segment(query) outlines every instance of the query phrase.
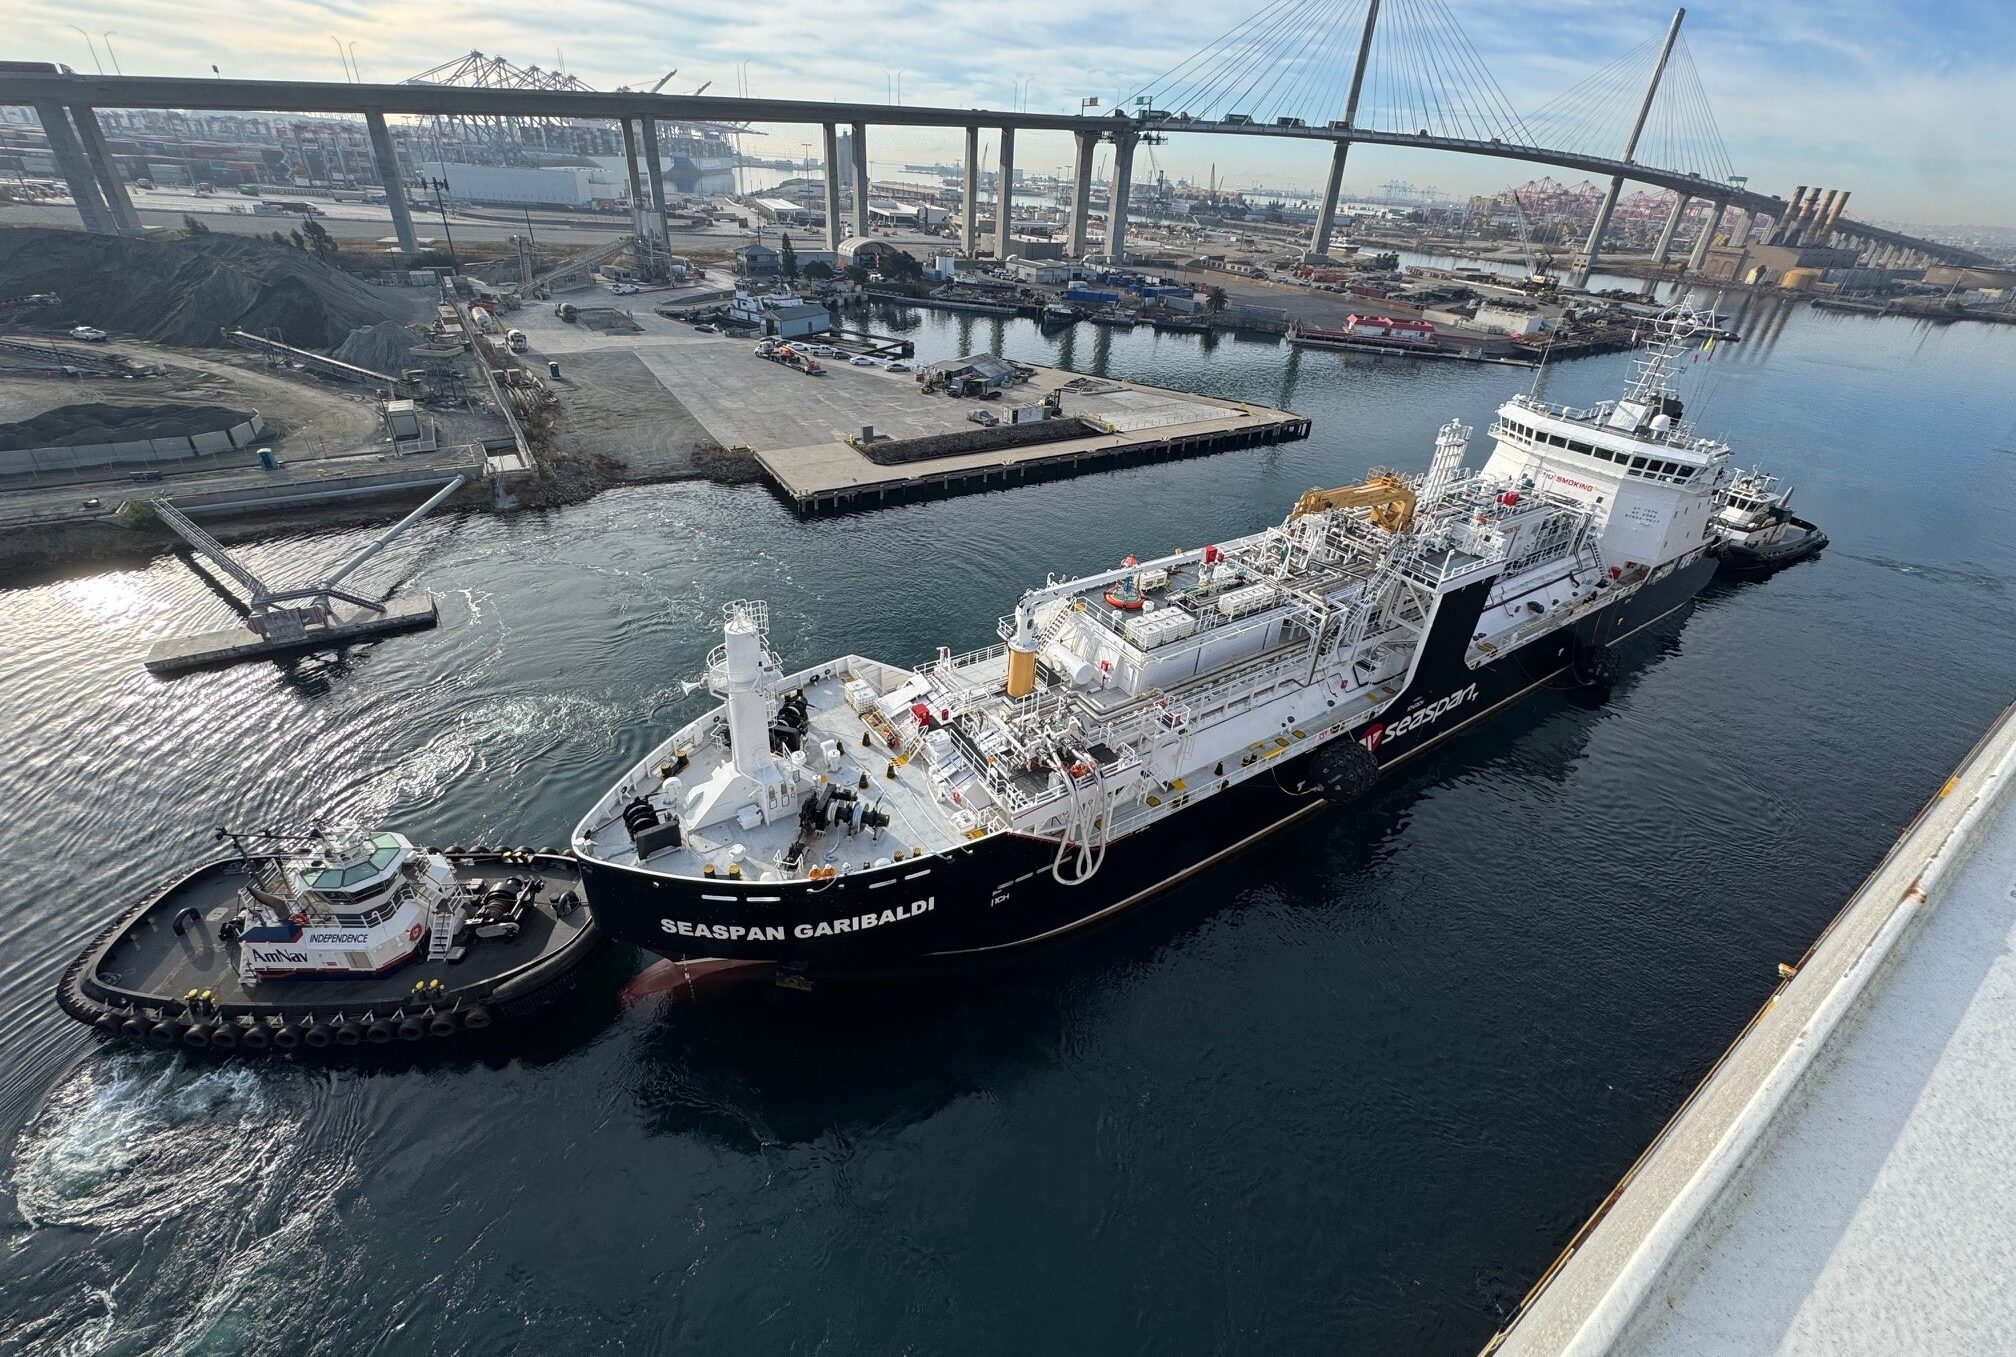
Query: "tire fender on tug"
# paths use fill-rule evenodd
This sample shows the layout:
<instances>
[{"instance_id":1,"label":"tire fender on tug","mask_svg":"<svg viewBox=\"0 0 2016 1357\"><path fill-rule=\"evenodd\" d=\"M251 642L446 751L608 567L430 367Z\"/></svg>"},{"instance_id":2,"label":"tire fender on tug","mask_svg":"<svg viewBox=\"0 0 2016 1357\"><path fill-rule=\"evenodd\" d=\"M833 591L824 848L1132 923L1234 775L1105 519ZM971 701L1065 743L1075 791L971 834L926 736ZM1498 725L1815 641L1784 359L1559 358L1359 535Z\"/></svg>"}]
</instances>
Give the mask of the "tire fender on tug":
<instances>
[{"instance_id":1,"label":"tire fender on tug","mask_svg":"<svg viewBox=\"0 0 2016 1357\"><path fill-rule=\"evenodd\" d=\"M434 1012L428 1025L429 1033L436 1037L446 1037L454 1034L457 1029L453 1016L445 1012Z\"/></svg>"},{"instance_id":2,"label":"tire fender on tug","mask_svg":"<svg viewBox=\"0 0 2016 1357\"><path fill-rule=\"evenodd\" d=\"M245 1048L255 1050L265 1049L273 1044L273 1036L263 1021L254 1020L243 1032L240 1038L241 1043Z\"/></svg>"},{"instance_id":3,"label":"tire fender on tug","mask_svg":"<svg viewBox=\"0 0 2016 1357\"><path fill-rule=\"evenodd\" d=\"M400 1041L415 1042L423 1040L427 1033L426 1024L418 1016L408 1016L398 1023L396 1033Z\"/></svg>"},{"instance_id":4,"label":"tire fender on tug","mask_svg":"<svg viewBox=\"0 0 2016 1357\"><path fill-rule=\"evenodd\" d=\"M1311 763L1309 779L1329 800L1338 804L1348 804L1365 795L1377 781L1380 771L1377 759L1364 745L1347 736L1334 740L1315 755Z\"/></svg>"},{"instance_id":5,"label":"tire fender on tug","mask_svg":"<svg viewBox=\"0 0 2016 1357\"><path fill-rule=\"evenodd\" d=\"M290 1050L298 1048L302 1043L303 1038L299 1030L292 1025L283 1023L273 1034L272 1039L273 1044L277 1049Z\"/></svg>"},{"instance_id":6,"label":"tire fender on tug","mask_svg":"<svg viewBox=\"0 0 2016 1357\"><path fill-rule=\"evenodd\" d=\"M357 1047L365 1039L362 1026L354 1021L345 1021L337 1024L333 1033L336 1044L347 1047Z\"/></svg>"},{"instance_id":7,"label":"tire fender on tug","mask_svg":"<svg viewBox=\"0 0 2016 1357\"><path fill-rule=\"evenodd\" d=\"M1621 664L1612 648L1601 643L1591 642L1578 645L1571 661L1571 674L1581 687L1606 691L1615 685L1621 674Z\"/></svg>"},{"instance_id":8,"label":"tire fender on tug","mask_svg":"<svg viewBox=\"0 0 2016 1357\"><path fill-rule=\"evenodd\" d=\"M209 1043L213 1049L224 1050L234 1050L240 1045L240 1035L233 1021L220 1018L214 1020L208 1029Z\"/></svg>"},{"instance_id":9,"label":"tire fender on tug","mask_svg":"<svg viewBox=\"0 0 2016 1357\"><path fill-rule=\"evenodd\" d=\"M302 1040L308 1047L316 1049L325 1049L332 1045L334 1039L329 1028L312 1017L307 1019L302 1035Z\"/></svg>"},{"instance_id":10,"label":"tire fender on tug","mask_svg":"<svg viewBox=\"0 0 2016 1357\"><path fill-rule=\"evenodd\" d=\"M469 1009L464 1019L464 1025L468 1028L474 1030L480 1030L491 1025L492 1016L488 1008L482 1005L478 1005Z\"/></svg>"},{"instance_id":11,"label":"tire fender on tug","mask_svg":"<svg viewBox=\"0 0 2016 1357\"><path fill-rule=\"evenodd\" d=\"M148 1031L148 1035L154 1040L171 1044L178 1042L181 1034L181 1024L172 1020L164 1020L154 1024Z\"/></svg>"}]
</instances>

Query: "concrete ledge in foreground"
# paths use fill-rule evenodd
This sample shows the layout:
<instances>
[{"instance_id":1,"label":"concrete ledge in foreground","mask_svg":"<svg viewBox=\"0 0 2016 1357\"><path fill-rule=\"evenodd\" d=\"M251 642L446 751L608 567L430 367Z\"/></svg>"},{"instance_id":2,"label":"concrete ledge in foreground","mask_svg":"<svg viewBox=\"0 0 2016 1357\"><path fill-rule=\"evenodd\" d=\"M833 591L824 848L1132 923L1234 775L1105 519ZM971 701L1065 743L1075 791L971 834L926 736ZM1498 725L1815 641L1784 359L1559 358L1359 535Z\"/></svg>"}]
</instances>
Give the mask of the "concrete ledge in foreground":
<instances>
[{"instance_id":1,"label":"concrete ledge in foreground","mask_svg":"<svg viewBox=\"0 0 2016 1357\"><path fill-rule=\"evenodd\" d=\"M2016 1328L2016 879L2016 707L2001 716L1552 1267L1485 1351L1495 1357L1631 1354L1635 1357L1820 1354L1843 1357L2009 1352Z\"/></svg>"}]
</instances>

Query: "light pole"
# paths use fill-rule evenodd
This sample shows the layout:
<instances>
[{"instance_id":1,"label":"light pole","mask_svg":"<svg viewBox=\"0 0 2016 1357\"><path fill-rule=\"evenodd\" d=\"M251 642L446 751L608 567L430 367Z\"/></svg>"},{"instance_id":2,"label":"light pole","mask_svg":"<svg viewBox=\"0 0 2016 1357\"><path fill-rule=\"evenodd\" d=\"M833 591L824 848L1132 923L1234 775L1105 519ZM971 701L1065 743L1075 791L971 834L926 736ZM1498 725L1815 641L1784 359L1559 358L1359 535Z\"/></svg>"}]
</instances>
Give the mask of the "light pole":
<instances>
[{"instance_id":1,"label":"light pole","mask_svg":"<svg viewBox=\"0 0 2016 1357\"><path fill-rule=\"evenodd\" d=\"M1018 79L1015 83L1015 95L1013 104L1017 111L1026 111L1024 106L1029 86L1033 84L1035 76L1029 76Z\"/></svg>"},{"instance_id":2,"label":"light pole","mask_svg":"<svg viewBox=\"0 0 2016 1357\"><path fill-rule=\"evenodd\" d=\"M901 68L893 72L885 69L885 101L892 102L897 106L901 107L901 76L906 72L908 68Z\"/></svg>"},{"instance_id":3,"label":"light pole","mask_svg":"<svg viewBox=\"0 0 2016 1357\"><path fill-rule=\"evenodd\" d=\"M116 31L106 31L101 35L104 39L108 56L113 60L116 74L123 77L123 71L117 59L111 40Z\"/></svg>"},{"instance_id":4,"label":"light pole","mask_svg":"<svg viewBox=\"0 0 2016 1357\"><path fill-rule=\"evenodd\" d=\"M102 63L99 58L96 44L89 33L77 25L67 25L86 39L87 45L90 49L98 74L103 75Z\"/></svg>"},{"instance_id":5,"label":"light pole","mask_svg":"<svg viewBox=\"0 0 2016 1357\"><path fill-rule=\"evenodd\" d=\"M348 49L353 76L357 82L361 83L361 69L358 64L355 51L357 41L353 41L348 44Z\"/></svg>"}]
</instances>

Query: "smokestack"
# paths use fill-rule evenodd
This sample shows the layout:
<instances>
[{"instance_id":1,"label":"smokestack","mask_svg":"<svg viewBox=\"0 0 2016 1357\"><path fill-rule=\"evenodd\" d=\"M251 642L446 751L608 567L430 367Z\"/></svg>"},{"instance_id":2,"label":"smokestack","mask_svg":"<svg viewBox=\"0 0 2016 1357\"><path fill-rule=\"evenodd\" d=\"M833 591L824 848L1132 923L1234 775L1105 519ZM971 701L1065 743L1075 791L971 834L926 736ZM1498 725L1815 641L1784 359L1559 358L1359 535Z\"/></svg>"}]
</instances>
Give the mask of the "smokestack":
<instances>
[{"instance_id":1,"label":"smokestack","mask_svg":"<svg viewBox=\"0 0 2016 1357\"><path fill-rule=\"evenodd\" d=\"M1838 222L1844 213L1851 191L1843 190L1834 204L1824 224L1823 235L1831 235L1836 228Z\"/></svg>"}]
</instances>

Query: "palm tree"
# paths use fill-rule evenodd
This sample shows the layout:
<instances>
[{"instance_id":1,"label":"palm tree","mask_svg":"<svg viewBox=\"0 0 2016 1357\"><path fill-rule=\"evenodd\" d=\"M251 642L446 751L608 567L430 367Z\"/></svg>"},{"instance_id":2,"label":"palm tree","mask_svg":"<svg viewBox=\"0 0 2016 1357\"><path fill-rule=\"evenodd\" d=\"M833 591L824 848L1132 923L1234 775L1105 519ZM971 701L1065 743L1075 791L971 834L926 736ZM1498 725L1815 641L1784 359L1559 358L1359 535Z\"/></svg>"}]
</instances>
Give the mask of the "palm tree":
<instances>
[{"instance_id":1,"label":"palm tree","mask_svg":"<svg viewBox=\"0 0 2016 1357\"><path fill-rule=\"evenodd\" d=\"M1205 305L1208 312L1214 316L1220 314L1226 308L1229 299L1224 289L1220 286L1214 285L1208 289L1206 294Z\"/></svg>"}]
</instances>

